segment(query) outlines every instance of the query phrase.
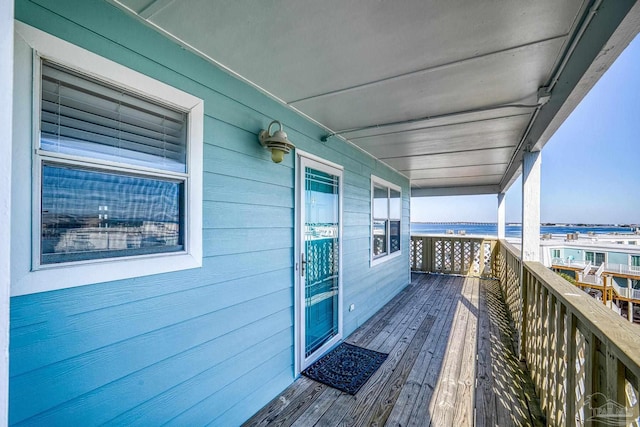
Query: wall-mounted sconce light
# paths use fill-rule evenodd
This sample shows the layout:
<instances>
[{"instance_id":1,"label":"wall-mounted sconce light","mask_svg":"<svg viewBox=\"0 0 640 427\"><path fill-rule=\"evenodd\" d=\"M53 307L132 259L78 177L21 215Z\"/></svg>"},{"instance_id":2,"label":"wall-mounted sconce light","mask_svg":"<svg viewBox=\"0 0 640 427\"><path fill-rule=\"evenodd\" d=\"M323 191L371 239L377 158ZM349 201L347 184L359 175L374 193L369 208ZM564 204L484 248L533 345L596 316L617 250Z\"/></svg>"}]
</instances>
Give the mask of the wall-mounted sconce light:
<instances>
[{"instance_id":1,"label":"wall-mounted sconce light","mask_svg":"<svg viewBox=\"0 0 640 427\"><path fill-rule=\"evenodd\" d=\"M290 142L287 138L287 134L283 130L282 124L278 121L274 120L268 126L267 130L261 130L258 136L261 145L265 148L271 151L272 162L279 163L283 160L285 154L288 154L291 150L295 148L295 145ZM271 135L271 127L275 124L279 125L279 130L277 130Z\"/></svg>"}]
</instances>

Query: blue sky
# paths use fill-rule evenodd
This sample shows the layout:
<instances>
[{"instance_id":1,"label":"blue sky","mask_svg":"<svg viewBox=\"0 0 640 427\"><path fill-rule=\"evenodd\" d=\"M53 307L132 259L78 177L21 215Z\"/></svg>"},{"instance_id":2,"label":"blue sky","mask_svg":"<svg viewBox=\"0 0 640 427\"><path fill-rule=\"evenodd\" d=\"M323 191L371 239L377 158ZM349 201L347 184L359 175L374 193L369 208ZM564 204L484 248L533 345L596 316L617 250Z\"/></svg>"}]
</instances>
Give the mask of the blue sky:
<instances>
[{"instance_id":1,"label":"blue sky","mask_svg":"<svg viewBox=\"0 0 640 427\"><path fill-rule=\"evenodd\" d=\"M640 223L640 35L624 51L547 143L542 151L541 222L604 223ZM495 222L497 215L497 195L492 195L472 196L413 198L411 208L411 221L462 221ZM506 194L506 216L508 222L519 222L521 217L521 179L517 179Z\"/></svg>"}]
</instances>

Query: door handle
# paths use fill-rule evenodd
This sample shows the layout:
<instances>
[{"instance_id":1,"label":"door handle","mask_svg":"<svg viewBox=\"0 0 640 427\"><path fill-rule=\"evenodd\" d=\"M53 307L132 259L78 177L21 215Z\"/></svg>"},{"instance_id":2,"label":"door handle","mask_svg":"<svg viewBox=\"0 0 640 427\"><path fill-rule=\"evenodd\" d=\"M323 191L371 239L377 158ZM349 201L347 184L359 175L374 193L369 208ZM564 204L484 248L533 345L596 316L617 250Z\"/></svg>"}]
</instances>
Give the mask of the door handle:
<instances>
[{"instance_id":1,"label":"door handle","mask_svg":"<svg viewBox=\"0 0 640 427\"><path fill-rule=\"evenodd\" d=\"M301 277L305 277L306 264L307 262L305 259L305 254L303 251L301 254L301 263L300 261L301 269Z\"/></svg>"}]
</instances>

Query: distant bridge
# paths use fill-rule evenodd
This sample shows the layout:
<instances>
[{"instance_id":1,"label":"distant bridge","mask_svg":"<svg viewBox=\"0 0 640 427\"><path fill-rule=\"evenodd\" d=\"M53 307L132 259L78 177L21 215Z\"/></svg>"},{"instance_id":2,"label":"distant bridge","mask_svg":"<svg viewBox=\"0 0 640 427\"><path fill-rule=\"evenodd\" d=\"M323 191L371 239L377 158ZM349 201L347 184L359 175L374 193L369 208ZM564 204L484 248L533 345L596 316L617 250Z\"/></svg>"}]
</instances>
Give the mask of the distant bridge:
<instances>
[{"instance_id":1,"label":"distant bridge","mask_svg":"<svg viewBox=\"0 0 640 427\"><path fill-rule=\"evenodd\" d=\"M490 225L495 225L498 223L492 222L414 222L414 224L421 224L442 225L479 225L483 226Z\"/></svg>"}]
</instances>

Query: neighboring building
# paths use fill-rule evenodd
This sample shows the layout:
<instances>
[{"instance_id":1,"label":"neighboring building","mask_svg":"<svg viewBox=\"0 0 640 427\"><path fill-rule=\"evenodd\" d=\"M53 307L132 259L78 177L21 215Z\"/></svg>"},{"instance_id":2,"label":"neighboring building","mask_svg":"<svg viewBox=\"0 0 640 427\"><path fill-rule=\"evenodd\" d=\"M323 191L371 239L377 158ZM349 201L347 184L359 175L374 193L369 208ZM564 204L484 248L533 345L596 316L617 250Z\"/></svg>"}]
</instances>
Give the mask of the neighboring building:
<instances>
[{"instance_id":1,"label":"neighboring building","mask_svg":"<svg viewBox=\"0 0 640 427\"><path fill-rule=\"evenodd\" d=\"M546 266L575 279L577 285L589 291L594 291L600 300L616 302L614 307L619 313L621 305L626 311L630 321L634 321L634 305L637 312L640 301L640 246L636 244L638 240L638 236L634 234L600 235L572 235L567 238L549 236L541 242L541 259Z\"/></svg>"}]
</instances>

